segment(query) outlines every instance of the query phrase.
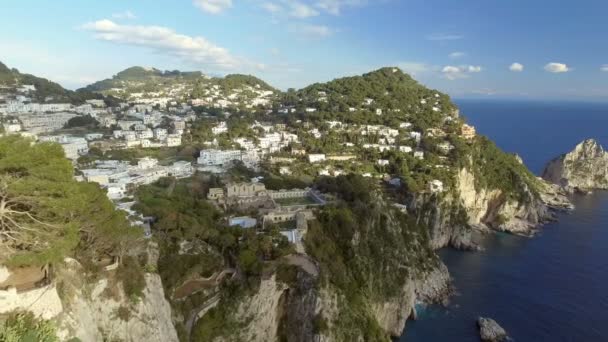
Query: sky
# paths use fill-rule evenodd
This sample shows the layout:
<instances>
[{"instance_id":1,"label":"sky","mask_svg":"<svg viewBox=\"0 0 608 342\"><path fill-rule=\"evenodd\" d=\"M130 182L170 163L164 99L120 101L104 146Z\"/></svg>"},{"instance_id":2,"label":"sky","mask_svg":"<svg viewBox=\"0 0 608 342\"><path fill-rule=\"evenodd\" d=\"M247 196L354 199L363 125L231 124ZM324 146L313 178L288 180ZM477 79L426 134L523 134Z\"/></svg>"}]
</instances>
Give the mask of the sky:
<instances>
[{"instance_id":1,"label":"sky","mask_svg":"<svg viewBox=\"0 0 608 342\"><path fill-rule=\"evenodd\" d=\"M0 61L21 71L48 78L72 89L109 77L126 68L137 65L167 70L199 70L210 75L237 73L252 74L281 89L298 88L339 77L360 74L385 66L397 66L427 86L446 92L456 97L608 100L608 22L604 19L608 11L608 1L602 0L223 0L93 0L86 1L7 0L2 3L0 26Z\"/></svg>"}]
</instances>

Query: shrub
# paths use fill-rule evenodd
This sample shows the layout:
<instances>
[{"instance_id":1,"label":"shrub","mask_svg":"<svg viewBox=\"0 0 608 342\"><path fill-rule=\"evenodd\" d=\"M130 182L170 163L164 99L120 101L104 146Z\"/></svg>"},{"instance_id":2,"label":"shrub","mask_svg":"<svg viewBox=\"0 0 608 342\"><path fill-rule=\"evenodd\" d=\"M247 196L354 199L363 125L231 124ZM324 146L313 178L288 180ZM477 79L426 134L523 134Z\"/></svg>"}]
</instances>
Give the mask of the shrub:
<instances>
[{"instance_id":1,"label":"shrub","mask_svg":"<svg viewBox=\"0 0 608 342\"><path fill-rule=\"evenodd\" d=\"M58 342L59 340L56 335L56 328L51 322L44 320L35 318L32 313L12 313L4 322L0 322L0 341L7 342Z\"/></svg>"}]
</instances>

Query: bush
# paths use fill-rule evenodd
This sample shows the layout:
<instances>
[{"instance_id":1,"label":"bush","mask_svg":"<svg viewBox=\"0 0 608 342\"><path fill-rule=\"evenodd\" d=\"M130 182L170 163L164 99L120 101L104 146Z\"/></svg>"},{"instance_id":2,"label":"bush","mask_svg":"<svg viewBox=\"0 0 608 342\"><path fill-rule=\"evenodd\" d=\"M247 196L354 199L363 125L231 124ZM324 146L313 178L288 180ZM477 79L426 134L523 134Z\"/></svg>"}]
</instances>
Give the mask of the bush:
<instances>
[{"instance_id":1,"label":"bush","mask_svg":"<svg viewBox=\"0 0 608 342\"><path fill-rule=\"evenodd\" d=\"M0 322L0 341L5 342L58 342L59 340L56 335L56 328L51 322L44 320L35 318L32 313L12 313L4 322Z\"/></svg>"},{"instance_id":2,"label":"bush","mask_svg":"<svg viewBox=\"0 0 608 342\"><path fill-rule=\"evenodd\" d=\"M117 270L116 274L118 279L122 284L124 293L130 300L135 302L143 296L143 291L146 287L145 274L141 266L135 257L130 256L126 256Z\"/></svg>"}]
</instances>

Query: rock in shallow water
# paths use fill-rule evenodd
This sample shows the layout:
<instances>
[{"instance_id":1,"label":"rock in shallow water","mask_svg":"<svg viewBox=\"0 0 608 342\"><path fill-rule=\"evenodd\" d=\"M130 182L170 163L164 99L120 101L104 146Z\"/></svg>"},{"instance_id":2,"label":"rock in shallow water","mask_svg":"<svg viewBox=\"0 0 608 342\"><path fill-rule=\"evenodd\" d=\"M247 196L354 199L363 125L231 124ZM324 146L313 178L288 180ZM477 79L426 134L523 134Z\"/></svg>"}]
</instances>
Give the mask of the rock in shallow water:
<instances>
[{"instance_id":1,"label":"rock in shallow water","mask_svg":"<svg viewBox=\"0 0 608 342\"><path fill-rule=\"evenodd\" d=\"M506 331L494 320L489 318L479 317L477 321L479 328L480 336L482 341L488 341L492 342L505 341L508 337Z\"/></svg>"}]
</instances>

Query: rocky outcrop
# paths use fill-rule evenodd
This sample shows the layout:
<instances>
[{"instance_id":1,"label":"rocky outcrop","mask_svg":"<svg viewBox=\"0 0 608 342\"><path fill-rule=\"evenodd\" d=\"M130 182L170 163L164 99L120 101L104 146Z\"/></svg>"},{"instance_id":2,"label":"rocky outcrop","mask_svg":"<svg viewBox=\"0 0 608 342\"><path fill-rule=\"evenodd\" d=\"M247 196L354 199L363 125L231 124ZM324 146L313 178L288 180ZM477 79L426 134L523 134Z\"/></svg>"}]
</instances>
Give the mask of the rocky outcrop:
<instances>
[{"instance_id":1,"label":"rocky outcrop","mask_svg":"<svg viewBox=\"0 0 608 342\"><path fill-rule=\"evenodd\" d=\"M407 319L411 318L415 319L417 315L416 310L416 305L441 304L446 305L452 292L451 279L447 268L442 262L437 267L430 272L426 272L415 278L410 280L404 284L401 295L385 302L375 304L372 308L374 316L383 329L388 332L391 336L400 336L403 332Z\"/></svg>"},{"instance_id":2,"label":"rocky outcrop","mask_svg":"<svg viewBox=\"0 0 608 342\"><path fill-rule=\"evenodd\" d=\"M494 320L489 318L479 317L477 322L479 329L480 337L482 341L493 342L506 341L508 338L506 331Z\"/></svg>"},{"instance_id":3,"label":"rocky outcrop","mask_svg":"<svg viewBox=\"0 0 608 342\"><path fill-rule=\"evenodd\" d=\"M542 175L543 178L550 182L564 187L568 189L579 189L585 191L596 189L608 189L608 154L598 142L592 139L587 139L576 146L573 151L560 156L550 161L545 168Z\"/></svg>"},{"instance_id":4,"label":"rocky outcrop","mask_svg":"<svg viewBox=\"0 0 608 342\"><path fill-rule=\"evenodd\" d=\"M271 278L262 280L258 292L253 296L249 297L240 304L237 311L236 316L237 321L244 322L249 322L244 329L239 332L239 338L246 341L269 341L274 340L278 330L279 324L279 316L281 312L280 304L283 293L287 288L286 285L276 281L274 274Z\"/></svg>"},{"instance_id":5,"label":"rocky outcrop","mask_svg":"<svg viewBox=\"0 0 608 342\"><path fill-rule=\"evenodd\" d=\"M150 273L145 275L146 284L142 298L137 301L125 297L123 293L111 290L115 286L106 277L92 284L87 284L82 277L82 270L79 264L74 260L67 260L68 266L57 276L62 279L62 294L65 310L55 318L59 327L59 337L65 339L76 337L83 341L102 341L109 340L157 342L168 341L178 341L177 333L172 323L170 304L166 301L160 277L156 274Z\"/></svg>"}]
</instances>

